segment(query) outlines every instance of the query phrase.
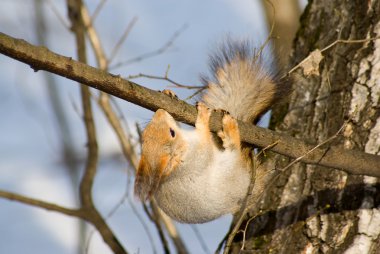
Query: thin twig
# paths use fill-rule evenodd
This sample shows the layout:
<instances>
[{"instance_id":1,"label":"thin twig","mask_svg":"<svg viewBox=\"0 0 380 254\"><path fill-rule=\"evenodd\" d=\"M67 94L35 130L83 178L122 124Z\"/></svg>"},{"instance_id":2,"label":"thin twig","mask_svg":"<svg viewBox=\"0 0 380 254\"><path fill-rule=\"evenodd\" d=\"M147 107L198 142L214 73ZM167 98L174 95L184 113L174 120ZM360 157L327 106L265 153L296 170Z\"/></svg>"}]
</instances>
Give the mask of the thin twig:
<instances>
[{"instance_id":1,"label":"thin twig","mask_svg":"<svg viewBox=\"0 0 380 254\"><path fill-rule=\"evenodd\" d=\"M176 245L176 250L178 254L187 254L188 252L186 247L182 239L178 233L178 232L172 219L165 214L161 209L158 209L160 217L160 219L164 225L166 229L174 243L175 247ZM158 207L156 204L155 205Z\"/></svg>"},{"instance_id":2,"label":"thin twig","mask_svg":"<svg viewBox=\"0 0 380 254\"><path fill-rule=\"evenodd\" d=\"M203 86L194 86L181 84L169 78L166 75L162 77L162 76L149 75L140 73L140 74L135 75L131 75L126 78L129 79L129 80L139 78L147 78L151 79L164 80L171 83L175 86L180 88L193 89L205 89L205 87Z\"/></svg>"},{"instance_id":3,"label":"thin twig","mask_svg":"<svg viewBox=\"0 0 380 254\"><path fill-rule=\"evenodd\" d=\"M317 149L325 144L329 143L330 142L334 139L338 137L342 130L346 127L348 123L351 119L346 120L344 123L338 131L332 136L324 141L320 143L303 155L299 157L294 160L281 170L281 171L285 171L289 168L296 163L300 161L305 157L310 154Z\"/></svg>"},{"instance_id":4,"label":"thin twig","mask_svg":"<svg viewBox=\"0 0 380 254\"><path fill-rule=\"evenodd\" d=\"M46 210L58 212L66 215L81 218L85 218L85 215L83 210L79 209L75 209L67 208L62 206L47 202L32 198L26 197L25 196L10 192L6 191L0 190L0 197L13 201L15 201L28 205L40 208L46 209Z\"/></svg>"},{"instance_id":5,"label":"thin twig","mask_svg":"<svg viewBox=\"0 0 380 254\"><path fill-rule=\"evenodd\" d=\"M93 24L97 17L104 5L107 1L108 0L101 0L98 5L97 5L93 14L92 15L91 20L91 24Z\"/></svg>"},{"instance_id":6,"label":"thin twig","mask_svg":"<svg viewBox=\"0 0 380 254\"><path fill-rule=\"evenodd\" d=\"M106 55L104 51L99 37L96 30L92 23L87 7L83 4L81 7L81 14L85 28L86 28L86 32L90 40L90 43L92 47L95 54L97 63L99 68L103 70L106 70L108 66L107 64Z\"/></svg>"},{"instance_id":7,"label":"thin twig","mask_svg":"<svg viewBox=\"0 0 380 254\"><path fill-rule=\"evenodd\" d=\"M351 44L358 43L363 43L368 42L374 40L380 39L380 37L376 37L372 38L362 39L353 40L349 40L339 39L327 46L321 50L322 53L326 51L332 47L339 43Z\"/></svg>"},{"instance_id":8,"label":"thin twig","mask_svg":"<svg viewBox=\"0 0 380 254\"><path fill-rule=\"evenodd\" d=\"M151 217L155 223L153 224L155 225L160 239L162 244L163 248L165 254L169 254L170 252L169 245L162 228L161 222L161 218L158 206L155 203L153 199L150 200L150 201L152 213L151 212Z\"/></svg>"},{"instance_id":9,"label":"thin twig","mask_svg":"<svg viewBox=\"0 0 380 254\"><path fill-rule=\"evenodd\" d=\"M51 9L62 25L68 30L70 30L70 26L66 19L61 15L58 9L55 5L54 1L50 0L48 0L48 3Z\"/></svg>"},{"instance_id":10,"label":"thin twig","mask_svg":"<svg viewBox=\"0 0 380 254\"><path fill-rule=\"evenodd\" d=\"M273 18L273 22L272 22L270 31L265 41L261 46L256 54L254 58L255 60L259 58L262 52L266 46L272 38L273 30L274 32L275 22L275 18ZM273 4L270 0L265 0L272 8L273 13L273 17L277 16L276 15L276 11L275 8Z\"/></svg>"},{"instance_id":11,"label":"thin twig","mask_svg":"<svg viewBox=\"0 0 380 254\"><path fill-rule=\"evenodd\" d=\"M124 66L134 63L153 57L160 55L167 51L174 43L174 42L179 36L187 27L187 24L184 24L181 28L176 31L175 32L163 46L158 49L141 55L122 62L116 64L110 67L110 71L111 70Z\"/></svg>"},{"instance_id":12,"label":"thin twig","mask_svg":"<svg viewBox=\"0 0 380 254\"><path fill-rule=\"evenodd\" d=\"M87 153L87 160L85 170L80 185L79 191L80 195L81 205L88 215L85 218L96 227L106 244L116 253L126 253L124 248L102 217L94 205L92 197L92 190L94 179L96 174L98 158L98 147L96 137L95 125L92 112L91 99L91 94L88 86L81 85L82 106L83 108L85 127L86 131L88 148ZM81 0L67 0L67 6L69 11L68 15L72 24L72 30L75 35L77 49L78 61L86 63L85 26L83 16L83 9L85 9Z\"/></svg>"},{"instance_id":13,"label":"thin twig","mask_svg":"<svg viewBox=\"0 0 380 254\"><path fill-rule=\"evenodd\" d=\"M116 115L111 106L109 100L110 96L104 93L101 93L98 99L98 103L103 111L108 121L112 127L116 134L120 143L123 154L128 161L132 166L135 172L138 165L138 160L136 152L134 147L131 143L125 131Z\"/></svg>"},{"instance_id":14,"label":"thin twig","mask_svg":"<svg viewBox=\"0 0 380 254\"><path fill-rule=\"evenodd\" d=\"M149 242L152 248L152 253L157 253L157 249L154 242L153 237L147 225L137 209L129 194L129 178L127 175L127 182L125 186L125 191L123 195L117 203L107 214L105 218L106 220L112 217L115 212L124 204L127 199L129 204L133 212L142 226L148 237ZM85 253L89 253L89 248L90 242L95 231L95 229L93 229L89 234L86 242Z\"/></svg>"},{"instance_id":15,"label":"thin twig","mask_svg":"<svg viewBox=\"0 0 380 254\"><path fill-rule=\"evenodd\" d=\"M108 63L108 65L112 62L115 57L121 46L124 42L130 33L132 29L136 23L138 19L137 17L133 17L133 19L129 23L126 28L124 32L114 47L110 55L110 56L107 61Z\"/></svg>"},{"instance_id":16,"label":"thin twig","mask_svg":"<svg viewBox=\"0 0 380 254\"><path fill-rule=\"evenodd\" d=\"M328 50L339 43L351 44L352 43L363 43L368 42L374 40L380 39L380 37L375 37L373 38L362 39L354 40L350 40L338 39L332 43L325 47L321 50L319 51L322 53ZM308 61L311 56L312 58L312 55L310 54L299 63L290 70L287 73L287 75L291 74L293 72L301 66L307 61Z\"/></svg>"},{"instance_id":17,"label":"thin twig","mask_svg":"<svg viewBox=\"0 0 380 254\"><path fill-rule=\"evenodd\" d=\"M211 251L210 251L199 230L198 229L197 225L191 224L190 226L194 233L202 248L204 252L208 254L209 253L211 253Z\"/></svg>"},{"instance_id":18,"label":"thin twig","mask_svg":"<svg viewBox=\"0 0 380 254\"><path fill-rule=\"evenodd\" d=\"M199 94L204 90L207 88L205 86L200 88L199 89L189 96L184 99L186 101L190 100L191 99Z\"/></svg>"},{"instance_id":19,"label":"thin twig","mask_svg":"<svg viewBox=\"0 0 380 254\"><path fill-rule=\"evenodd\" d=\"M249 201L253 193L255 181L256 179L256 169L257 169L259 165L257 165L258 161L259 161L258 157L267 150L272 148L278 144L278 142L276 141L263 149L253 159L253 163L251 173L251 179L250 184L248 188L247 193L241 207L237 217L238 218L228 236L224 251L224 254L228 254L231 246L236 234L237 234L242 223L248 211L252 206L254 204L248 205L248 201Z\"/></svg>"},{"instance_id":20,"label":"thin twig","mask_svg":"<svg viewBox=\"0 0 380 254\"><path fill-rule=\"evenodd\" d=\"M151 244L153 253L157 253L157 248L153 239L153 237L150 230L149 230L148 226L145 222L142 216L141 216L134 203L131 199L131 198L129 195L128 202L129 204L132 209L133 212L138 219L143 228L145 232L148 237L150 244Z\"/></svg>"}]
</instances>

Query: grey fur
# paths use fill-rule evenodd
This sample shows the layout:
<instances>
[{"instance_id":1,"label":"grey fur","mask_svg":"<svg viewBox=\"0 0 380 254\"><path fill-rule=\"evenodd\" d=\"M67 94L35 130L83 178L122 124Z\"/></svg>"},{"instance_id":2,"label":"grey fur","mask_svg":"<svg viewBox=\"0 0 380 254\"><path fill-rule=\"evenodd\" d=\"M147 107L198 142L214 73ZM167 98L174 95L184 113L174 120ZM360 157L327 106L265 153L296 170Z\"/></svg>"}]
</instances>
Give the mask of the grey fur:
<instances>
[{"instance_id":1,"label":"grey fur","mask_svg":"<svg viewBox=\"0 0 380 254\"><path fill-rule=\"evenodd\" d=\"M240 41L234 41L228 38L219 48L216 52L210 56L210 67L211 77L203 75L201 78L203 83L207 87L201 99L208 107L215 109L222 109L227 111L236 118L243 121L255 123L281 95L282 91L281 85L275 83L271 73L262 65L263 58L261 53L250 44L253 44L246 40Z\"/></svg>"}]
</instances>

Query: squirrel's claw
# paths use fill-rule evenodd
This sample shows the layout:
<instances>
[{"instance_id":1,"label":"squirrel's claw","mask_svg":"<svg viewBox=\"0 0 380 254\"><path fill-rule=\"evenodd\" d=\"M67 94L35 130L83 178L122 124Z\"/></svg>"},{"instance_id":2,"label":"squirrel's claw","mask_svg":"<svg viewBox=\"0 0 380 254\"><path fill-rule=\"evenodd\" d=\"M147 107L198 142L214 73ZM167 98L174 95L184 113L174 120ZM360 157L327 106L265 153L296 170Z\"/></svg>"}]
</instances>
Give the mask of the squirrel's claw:
<instances>
[{"instance_id":1,"label":"squirrel's claw","mask_svg":"<svg viewBox=\"0 0 380 254\"><path fill-rule=\"evenodd\" d=\"M230 112L226 110L222 109L215 109L216 112L221 112L223 116L224 115L230 115Z\"/></svg>"}]
</instances>

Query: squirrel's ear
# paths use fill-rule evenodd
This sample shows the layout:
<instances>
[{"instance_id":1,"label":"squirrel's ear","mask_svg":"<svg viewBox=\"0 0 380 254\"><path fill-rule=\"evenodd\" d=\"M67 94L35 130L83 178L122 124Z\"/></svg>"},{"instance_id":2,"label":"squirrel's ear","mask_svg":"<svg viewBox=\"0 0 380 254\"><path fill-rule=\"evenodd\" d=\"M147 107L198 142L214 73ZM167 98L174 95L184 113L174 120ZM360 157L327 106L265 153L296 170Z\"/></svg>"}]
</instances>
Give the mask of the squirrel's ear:
<instances>
[{"instance_id":1,"label":"squirrel's ear","mask_svg":"<svg viewBox=\"0 0 380 254\"><path fill-rule=\"evenodd\" d=\"M141 200L144 201L148 198L150 190L150 186L152 185L151 181L151 177L150 175L152 174L150 165L149 164L145 158L142 154L136 174L135 178L134 191L135 195Z\"/></svg>"}]
</instances>

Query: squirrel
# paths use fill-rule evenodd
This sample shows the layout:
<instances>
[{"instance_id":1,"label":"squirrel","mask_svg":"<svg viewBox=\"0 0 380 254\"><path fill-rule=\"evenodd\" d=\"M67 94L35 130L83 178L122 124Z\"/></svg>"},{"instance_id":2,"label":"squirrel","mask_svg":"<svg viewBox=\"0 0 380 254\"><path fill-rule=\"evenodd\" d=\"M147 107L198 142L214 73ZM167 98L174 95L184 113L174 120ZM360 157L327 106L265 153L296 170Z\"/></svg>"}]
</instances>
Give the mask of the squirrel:
<instances>
[{"instance_id":1,"label":"squirrel","mask_svg":"<svg viewBox=\"0 0 380 254\"><path fill-rule=\"evenodd\" d=\"M182 223L202 223L210 221L227 214L234 214L238 212L246 196L251 180L251 173L253 169L252 148L241 142L237 119L245 122L256 123L265 112L288 91L286 87L276 83L270 72L266 71L262 63L262 56L246 41L237 41L227 40L210 58L211 77L206 76L202 77L202 82L206 88L196 106L198 111L194 129L190 130L181 128L170 114L162 109L158 109L142 133L142 148L141 157L135 179L135 194L143 201L151 197L155 199L159 207L170 217ZM269 171L260 165L255 170L255 179L251 203L264 188L270 176ZM215 135L209 130L209 121L212 110L220 110L224 112L222 120L222 130Z\"/></svg>"}]
</instances>

